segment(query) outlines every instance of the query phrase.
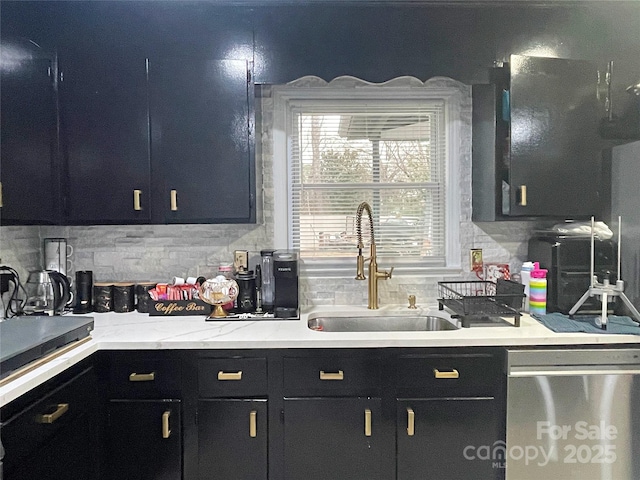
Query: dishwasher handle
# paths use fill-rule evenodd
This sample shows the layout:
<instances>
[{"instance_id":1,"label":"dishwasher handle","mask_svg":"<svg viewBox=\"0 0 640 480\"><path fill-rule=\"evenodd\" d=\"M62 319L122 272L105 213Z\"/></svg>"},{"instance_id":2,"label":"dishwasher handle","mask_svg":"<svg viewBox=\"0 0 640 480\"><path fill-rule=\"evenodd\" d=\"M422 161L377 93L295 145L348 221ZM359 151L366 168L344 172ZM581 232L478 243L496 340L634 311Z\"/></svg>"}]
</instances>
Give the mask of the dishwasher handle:
<instances>
[{"instance_id":1,"label":"dishwasher handle","mask_svg":"<svg viewBox=\"0 0 640 480\"><path fill-rule=\"evenodd\" d=\"M512 367L508 374L509 378L519 378L532 377L549 376L553 377L570 376L597 375L640 375L640 365L633 368L613 368L606 366L593 366L593 369L588 366L560 366L556 368L522 367Z\"/></svg>"}]
</instances>

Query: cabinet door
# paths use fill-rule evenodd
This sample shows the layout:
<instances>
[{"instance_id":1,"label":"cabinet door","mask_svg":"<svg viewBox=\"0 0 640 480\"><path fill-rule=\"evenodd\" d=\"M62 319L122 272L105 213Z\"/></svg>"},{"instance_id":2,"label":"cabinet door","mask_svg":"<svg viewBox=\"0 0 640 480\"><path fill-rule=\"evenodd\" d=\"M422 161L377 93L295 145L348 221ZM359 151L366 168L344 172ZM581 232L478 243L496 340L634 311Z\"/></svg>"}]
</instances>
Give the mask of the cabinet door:
<instances>
[{"instance_id":1,"label":"cabinet door","mask_svg":"<svg viewBox=\"0 0 640 480\"><path fill-rule=\"evenodd\" d=\"M255 221L254 194L255 186L252 143L253 135L253 89L247 62L243 60L205 60L186 58L151 60L149 70L152 141L151 145L156 190L154 204L159 210L154 220L159 223L230 223Z\"/></svg>"},{"instance_id":2,"label":"cabinet door","mask_svg":"<svg viewBox=\"0 0 640 480\"><path fill-rule=\"evenodd\" d=\"M216 399L214 400L199 400L198 405L198 459L200 480L226 480L267 479L267 401L250 399Z\"/></svg>"},{"instance_id":3,"label":"cabinet door","mask_svg":"<svg viewBox=\"0 0 640 480\"><path fill-rule=\"evenodd\" d=\"M108 446L106 463L108 478L112 480L180 480L182 476L182 452L180 400L110 400L108 407L108 429L107 436Z\"/></svg>"},{"instance_id":4,"label":"cabinet door","mask_svg":"<svg viewBox=\"0 0 640 480\"><path fill-rule=\"evenodd\" d=\"M284 402L284 430L285 480L324 480L328 479L345 480L388 480L383 471L383 445L381 422L381 398L287 398Z\"/></svg>"},{"instance_id":5,"label":"cabinet door","mask_svg":"<svg viewBox=\"0 0 640 480\"><path fill-rule=\"evenodd\" d=\"M541 58L511 55L510 102L510 170L509 175L511 215L557 215L566 216L593 215L598 213L602 190L601 153L598 144L598 126L600 117L596 95L597 70L589 62L552 58Z\"/></svg>"},{"instance_id":6,"label":"cabinet door","mask_svg":"<svg viewBox=\"0 0 640 480\"><path fill-rule=\"evenodd\" d=\"M28 479L49 480L95 480L94 464L95 454L94 448L93 431L90 420L86 415L79 418L58 433L56 437L41 448L32 456L22 460L15 470L7 470L4 480L24 480Z\"/></svg>"},{"instance_id":7,"label":"cabinet door","mask_svg":"<svg viewBox=\"0 0 640 480\"><path fill-rule=\"evenodd\" d=\"M470 479L497 480L503 478L504 466L504 435L500 434L500 422L495 399L490 397L470 398L400 399L397 403L397 480L453 480Z\"/></svg>"},{"instance_id":8,"label":"cabinet door","mask_svg":"<svg viewBox=\"0 0 640 480\"><path fill-rule=\"evenodd\" d=\"M1 146L0 144L2 190L0 200L3 224L51 224L57 222L59 202L53 201L58 191L58 178L54 173L54 169L57 146L55 131L56 124L55 101L52 78L54 66L50 59L18 59L12 63L3 61L0 67L1 77Z\"/></svg>"},{"instance_id":9,"label":"cabinet door","mask_svg":"<svg viewBox=\"0 0 640 480\"><path fill-rule=\"evenodd\" d=\"M96 439L98 414L96 378L92 367L87 368L85 364L62 374L46 384L35 389L2 410L2 441L5 451L0 448L0 458L4 462L4 480L92 480L96 478L98 466L96 451L99 446ZM44 391L48 392L41 397L39 392ZM67 374L73 375L65 381Z\"/></svg>"},{"instance_id":10,"label":"cabinet door","mask_svg":"<svg viewBox=\"0 0 640 480\"><path fill-rule=\"evenodd\" d=\"M129 58L113 54L106 56L76 54L61 58L61 65L64 80L61 87L62 125L62 140L65 152L66 181L64 187L66 198L65 212L66 222L70 224L112 224L149 223L151 216L149 138L146 63L145 58Z\"/></svg>"}]
</instances>

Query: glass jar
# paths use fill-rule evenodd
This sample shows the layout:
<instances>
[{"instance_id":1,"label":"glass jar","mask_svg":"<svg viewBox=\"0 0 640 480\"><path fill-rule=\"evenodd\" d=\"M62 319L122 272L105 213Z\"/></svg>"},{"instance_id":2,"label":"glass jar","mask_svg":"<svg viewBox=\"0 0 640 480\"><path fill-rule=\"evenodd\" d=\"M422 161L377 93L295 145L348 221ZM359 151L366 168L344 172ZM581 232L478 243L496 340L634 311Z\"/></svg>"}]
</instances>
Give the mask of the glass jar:
<instances>
[{"instance_id":1,"label":"glass jar","mask_svg":"<svg viewBox=\"0 0 640 480\"><path fill-rule=\"evenodd\" d=\"M232 264L219 264L217 275L219 276L221 275L230 280L235 280L233 273L233 268ZM236 301L225 304L222 307L225 311L230 312L234 311L237 303L237 299Z\"/></svg>"}]
</instances>

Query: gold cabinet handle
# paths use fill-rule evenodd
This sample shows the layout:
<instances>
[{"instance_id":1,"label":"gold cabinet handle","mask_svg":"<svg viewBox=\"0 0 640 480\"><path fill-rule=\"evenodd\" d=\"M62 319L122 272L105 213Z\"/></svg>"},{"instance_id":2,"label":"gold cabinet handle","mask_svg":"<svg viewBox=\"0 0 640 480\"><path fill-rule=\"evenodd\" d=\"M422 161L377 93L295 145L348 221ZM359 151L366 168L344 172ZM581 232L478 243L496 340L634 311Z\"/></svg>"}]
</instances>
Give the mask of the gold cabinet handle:
<instances>
[{"instance_id":1,"label":"gold cabinet handle","mask_svg":"<svg viewBox=\"0 0 640 480\"><path fill-rule=\"evenodd\" d=\"M141 382L154 381L155 379L155 372L151 372L149 373L144 374L136 373L131 373L129 376L129 381L134 382Z\"/></svg>"},{"instance_id":2,"label":"gold cabinet handle","mask_svg":"<svg viewBox=\"0 0 640 480\"><path fill-rule=\"evenodd\" d=\"M176 211L178 210L177 201L177 190L171 190L170 193L170 207L171 211Z\"/></svg>"},{"instance_id":3,"label":"gold cabinet handle","mask_svg":"<svg viewBox=\"0 0 640 480\"><path fill-rule=\"evenodd\" d=\"M450 371L440 371L437 369L433 369L435 378L442 379L455 379L459 378L459 374L458 370L454 369Z\"/></svg>"},{"instance_id":4,"label":"gold cabinet handle","mask_svg":"<svg viewBox=\"0 0 640 480\"><path fill-rule=\"evenodd\" d=\"M2 186L2 182L0 182L0 208L4 207L3 206L3 195Z\"/></svg>"},{"instance_id":5,"label":"gold cabinet handle","mask_svg":"<svg viewBox=\"0 0 640 480\"><path fill-rule=\"evenodd\" d=\"M320 380L324 380L335 381L335 380L340 381L344 379L344 373L341 369L336 372L326 372L322 370L319 372L319 376Z\"/></svg>"},{"instance_id":6,"label":"gold cabinet handle","mask_svg":"<svg viewBox=\"0 0 640 480\"><path fill-rule=\"evenodd\" d=\"M519 205L522 206L527 206L527 186L525 185L521 185L520 188L520 196Z\"/></svg>"},{"instance_id":7,"label":"gold cabinet handle","mask_svg":"<svg viewBox=\"0 0 640 480\"><path fill-rule=\"evenodd\" d=\"M242 379L242 371L234 372L229 372L219 371L217 377L219 381L233 381L233 380L237 381Z\"/></svg>"},{"instance_id":8,"label":"gold cabinet handle","mask_svg":"<svg viewBox=\"0 0 640 480\"><path fill-rule=\"evenodd\" d=\"M412 408L407 407L407 435L410 436L414 436L415 432L415 414Z\"/></svg>"},{"instance_id":9,"label":"gold cabinet handle","mask_svg":"<svg viewBox=\"0 0 640 480\"><path fill-rule=\"evenodd\" d=\"M47 414L40 414L36 416L36 422L42 424L52 424L57 420L69 410L69 404L64 403L62 404L58 404L55 411L51 413Z\"/></svg>"},{"instance_id":10,"label":"gold cabinet handle","mask_svg":"<svg viewBox=\"0 0 640 480\"><path fill-rule=\"evenodd\" d=\"M364 413L365 415L365 420L364 433L366 437L370 437L372 434L372 414L370 409L365 409Z\"/></svg>"},{"instance_id":11,"label":"gold cabinet handle","mask_svg":"<svg viewBox=\"0 0 640 480\"><path fill-rule=\"evenodd\" d=\"M133 192L133 207L135 211L140 211L142 210L141 203L141 197L142 191L138 189L134 189Z\"/></svg>"},{"instance_id":12,"label":"gold cabinet handle","mask_svg":"<svg viewBox=\"0 0 640 480\"><path fill-rule=\"evenodd\" d=\"M162 437L163 439L167 439L170 437L171 433L170 427L169 423L170 411L165 411L162 415Z\"/></svg>"},{"instance_id":13,"label":"gold cabinet handle","mask_svg":"<svg viewBox=\"0 0 640 480\"><path fill-rule=\"evenodd\" d=\"M249 436L254 439L257 435L257 411L253 409L250 413L249 420Z\"/></svg>"}]
</instances>

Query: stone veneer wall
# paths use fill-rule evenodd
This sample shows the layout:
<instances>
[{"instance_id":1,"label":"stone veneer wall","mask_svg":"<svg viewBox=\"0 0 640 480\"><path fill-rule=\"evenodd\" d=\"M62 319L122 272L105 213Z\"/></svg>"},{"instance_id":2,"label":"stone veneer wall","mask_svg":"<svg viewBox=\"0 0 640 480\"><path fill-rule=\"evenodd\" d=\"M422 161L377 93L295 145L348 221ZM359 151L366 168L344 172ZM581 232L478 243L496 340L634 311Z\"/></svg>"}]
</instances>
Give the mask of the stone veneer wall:
<instances>
[{"instance_id":1,"label":"stone veneer wall","mask_svg":"<svg viewBox=\"0 0 640 480\"><path fill-rule=\"evenodd\" d=\"M256 106L257 124L262 126L256 147L258 191L262 191L263 200L259 223L255 225L186 225L23 227L0 227L0 257L2 265L10 265L18 271L22 279L26 279L27 271L41 267L40 248L43 238L64 236L74 248L72 276L75 270L93 270L95 281L169 281L172 276L208 276L214 274L219 263L231 263L234 250L248 250L255 260L261 249L271 248L273 243L273 197L274 191L272 173L273 157L272 132L273 108L269 88L262 88ZM469 271L469 249L482 248L485 262L509 263L512 271L518 272L527 252L527 241L535 225L530 222L503 222L474 224L471 220L471 102L469 89L463 112L464 120L469 126L467 135L462 139L464 153L460 161L461 212L460 225L463 277L469 279L476 278ZM300 284L302 305L367 305L367 282L356 282L353 277L341 278L302 276ZM404 304L409 294L415 294L420 305L435 305L437 282L443 278L420 276L407 276L397 269L392 280L380 282L380 304ZM381 267L388 267L381 258Z\"/></svg>"}]
</instances>

